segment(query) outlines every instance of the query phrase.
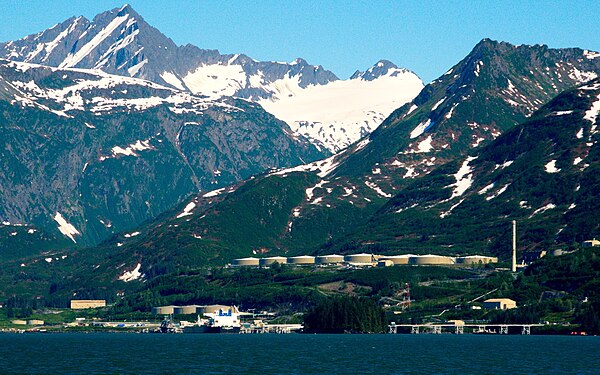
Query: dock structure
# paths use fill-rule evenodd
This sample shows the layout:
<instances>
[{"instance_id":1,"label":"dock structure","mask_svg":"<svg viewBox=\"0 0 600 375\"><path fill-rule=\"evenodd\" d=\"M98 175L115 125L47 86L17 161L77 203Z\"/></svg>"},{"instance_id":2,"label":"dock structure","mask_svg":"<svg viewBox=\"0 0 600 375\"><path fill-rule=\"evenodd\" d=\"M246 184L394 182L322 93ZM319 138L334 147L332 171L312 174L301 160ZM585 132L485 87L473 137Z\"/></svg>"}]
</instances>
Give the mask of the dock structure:
<instances>
[{"instance_id":1,"label":"dock structure","mask_svg":"<svg viewBox=\"0 0 600 375\"><path fill-rule=\"evenodd\" d=\"M465 334L465 327L470 328L472 333L491 334L508 334L509 327L519 327L522 335L530 335L531 331L531 327L538 327L545 326L542 324L531 323L517 324L490 324L486 323L464 324L454 324L450 323L446 324L396 324L393 322L388 326L389 330L388 333L394 334L398 333L398 328L410 329L411 334L427 333L440 334L444 331L447 332L452 332L456 334Z\"/></svg>"},{"instance_id":2,"label":"dock structure","mask_svg":"<svg viewBox=\"0 0 600 375\"><path fill-rule=\"evenodd\" d=\"M243 324L239 332L243 334L254 333L272 333L285 334L300 331L304 328L302 324L249 324L245 325Z\"/></svg>"}]
</instances>

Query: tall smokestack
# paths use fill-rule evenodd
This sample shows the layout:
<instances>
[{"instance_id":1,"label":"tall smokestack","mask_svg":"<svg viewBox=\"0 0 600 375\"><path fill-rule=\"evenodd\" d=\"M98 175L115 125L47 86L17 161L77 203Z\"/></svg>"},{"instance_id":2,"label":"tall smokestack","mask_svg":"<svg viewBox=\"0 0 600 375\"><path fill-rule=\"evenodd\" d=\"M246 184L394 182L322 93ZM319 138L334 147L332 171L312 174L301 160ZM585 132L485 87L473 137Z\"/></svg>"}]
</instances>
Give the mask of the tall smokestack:
<instances>
[{"instance_id":1,"label":"tall smokestack","mask_svg":"<svg viewBox=\"0 0 600 375\"><path fill-rule=\"evenodd\" d=\"M512 223L513 230L512 233L512 266L511 268L512 272L516 272L516 220L513 220Z\"/></svg>"}]
</instances>

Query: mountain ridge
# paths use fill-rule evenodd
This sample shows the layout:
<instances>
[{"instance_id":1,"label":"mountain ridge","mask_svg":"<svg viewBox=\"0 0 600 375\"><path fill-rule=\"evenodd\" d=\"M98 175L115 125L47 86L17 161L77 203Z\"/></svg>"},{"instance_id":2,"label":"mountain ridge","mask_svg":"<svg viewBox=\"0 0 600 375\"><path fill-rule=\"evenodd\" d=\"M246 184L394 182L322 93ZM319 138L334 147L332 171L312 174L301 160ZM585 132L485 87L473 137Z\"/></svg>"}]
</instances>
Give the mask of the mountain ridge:
<instances>
[{"instance_id":1,"label":"mountain ridge","mask_svg":"<svg viewBox=\"0 0 600 375\"><path fill-rule=\"evenodd\" d=\"M0 84L4 97L0 102L3 140L0 194L4 203L0 209L0 218L7 223L29 224L40 234L49 231L61 236L60 232L74 243L92 244L112 234L135 226L162 213L192 194L231 184L268 169L297 164L323 156L307 140L292 134L290 129L256 104L241 99L225 98L216 100L191 94L135 78L110 75L99 71L53 68L28 63L0 60Z\"/></svg>"},{"instance_id":2,"label":"mountain ridge","mask_svg":"<svg viewBox=\"0 0 600 375\"><path fill-rule=\"evenodd\" d=\"M385 62L384 67L377 68L377 64L368 70L369 78L358 81L341 80L333 73L318 65L311 65L304 59L298 58L289 63L257 61L243 54L222 54L217 50L202 49L190 44L179 46L145 21L130 5L98 14L91 22L84 17L73 17L49 29L18 40L0 44L0 57L18 61L35 63L58 67L71 67L89 69L99 69L111 74L141 78L198 95L213 97L233 96L243 98L266 105L300 95L306 97L312 94L303 92L317 88L323 101L316 103L317 113L312 114L316 105L306 106L300 114L278 116L289 124L295 132L308 138L318 147L337 152L368 133L395 108L417 95L423 84L413 72L395 67L392 63ZM349 113L339 110L333 119L318 114L325 109L324 103L334 101L345 86L347 90L352 90L352 96L358 95L366 101L378 94L377 107L363 105L359 110ZM398 71L388 77L383 85L391 99L380 95L381 85L373 85L377 78L392 67ZM357 99L353 105L361 104ZM342 83L352 81L351 85ZM290 112L284 108L283 113ZM396 82L391 84L393 77Z\"/></svg>"}]
</instances>

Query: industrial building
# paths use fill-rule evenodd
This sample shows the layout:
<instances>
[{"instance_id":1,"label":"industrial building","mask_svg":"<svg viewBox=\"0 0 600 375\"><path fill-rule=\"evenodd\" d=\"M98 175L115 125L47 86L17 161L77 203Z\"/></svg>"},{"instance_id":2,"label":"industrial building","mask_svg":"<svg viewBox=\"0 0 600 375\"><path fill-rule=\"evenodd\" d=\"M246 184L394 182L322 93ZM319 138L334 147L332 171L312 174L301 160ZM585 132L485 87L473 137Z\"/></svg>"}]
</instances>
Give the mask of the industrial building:
<instances>
[{"instance_id":1,"label":"industrial building","mask_svg":"<svg viewBox=\"0 0 600 375\"><path fill-rule=\"evenodd\" d=\"M414 256L409 258L409 264L416 265L449 265L456 264L455 258L447 256L435 255L427 254L429 255L420 255Z\"/></svg>"},{"instance_id":2,"label":"industrial building","mask_svg":"<svg viewBox=\"0 0 600 375\"><path fill-rule=\"evenodd\" d=\"M70 303L70 308L73 309L81 309L96 308L105 307L106 305L106 301L104 300L71 300Z\"/></svg>"},{"instance_id":3,"label":"industrial building","mask_svg":"<svg viewBox=\"0 0 600 375\"><path fill-rule=\"evenodd\" d=\"M344 262L344 256L342 255L330 254L332 255L325 255L317 256L315 260L316 264L320 264L324 265L329 264L339 264Z\"/></svg>"},{"instance_id":4,"label":"industrial building","mask_svg":"<svg viewBox=\"0 0 600 375\"><path fill-rule=\"evenodd\" d=\"M285 264L287 263L287 258L285 257L278 256L275 256L271 257L263 258L259 259L259 265L262 266L268 266L274 264L274 263Z\"/></svg>"},{"instance_id":5,"label":"industrial building","mask_svg":"<svg viewBox=\"0 0 600 375\"><path fill-rule=\"evenodd\" d=\"M381 260L390 260L395 265L406 265L410 262L409 261L410 258L415 256L416 255L408 254L404 255L383 256L378 259Z\"/></svg>"},{"instance_id":6,"label":"industrial building","mask_svg":"<svg viewBox=\"0 0 600 375\"><path fill-rule=\"evenodd\" d=\"M489 299L484 301L482 306L486 309L499 309L504 310L513 309L517 307L517 305L515 301L507 298L497 298L493 299Z\"/></svg>"},{"instance_id":7,"label":"industrial building","mask_svg":"<svg viewBox=\"0 0 600 375\"><path fill-rule=\"evenodd\" d=\"M362 267L369 266L419 265L457 265L455 264L470 266L481 264L497 263L499 258L495 257L478 255L472 255L457 257L429 254L423 255L404 254L400 255L378 255L366 253L339 255L335 254L314 256L304 255L289 257L276 256L264 258L254 258L254 257L234 259L231 266L268 266L275 263L293 265L346 265Z\"/></svg>"},{"instance_id":8,"label":"industrial building","mask_svg":"<svg viewBox=\"0 0 600 375\"><path fill-rule=\"evenodd\" d=\"M234 266L259 266L259 264L260 260L257 258L250 257L246 258L233 259L232 264Z\"/></svg>"},{"instance_id":9,"label":"industrial building","mask_svg":"<svg viewBox=\"0 0 600 375\"><path fill-rule=\"evenodd\" d=\"M350 254L345 256L344 259L345 262L352 265L372 265L377 262L377 256L370 254L365 253L361 253L359 254Z\"/></svg>"},{"instance_id":10,"label":"industrial building","mask_svg":"<svg viewBox=\"0 0 600 375\"><path fill-rule=\"evenodd\" d=\"M176 306L161 306L159 307L153 307L151 311L152 311L152 314L159 315L169 315L174 314Z\"/></svg>"},{"instance_id":11,"label":"industrial building","mask_svg":"<svg viewBox=\"0 0 600 375\"><path fill-rule=\"evenodd\" d=\"M287 262L288 264L299 265L306 265L315 264L316 260L314 256L297 256L293 257L289 257L287 258Z\"/></svg>"}]
</instances>

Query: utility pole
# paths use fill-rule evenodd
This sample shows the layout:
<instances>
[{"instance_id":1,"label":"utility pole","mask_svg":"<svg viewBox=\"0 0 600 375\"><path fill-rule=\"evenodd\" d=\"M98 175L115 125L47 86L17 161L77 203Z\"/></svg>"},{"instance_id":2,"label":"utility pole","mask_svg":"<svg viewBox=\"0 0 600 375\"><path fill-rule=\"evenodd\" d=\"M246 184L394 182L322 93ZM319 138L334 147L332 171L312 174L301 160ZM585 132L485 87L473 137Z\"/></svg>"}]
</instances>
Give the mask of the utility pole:
<instances>
[{"instance_id":1,"label":"utility pole","mask_svg":"<svg viewBox=\"0 0 600 375\"><path fill-rule=\"evenodd\" d=\"M513 220L512 223L512 263L511 270L513 273L516 272L516 220Z\"/></svg>"}]
</instances>

